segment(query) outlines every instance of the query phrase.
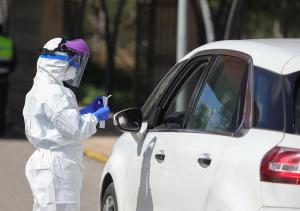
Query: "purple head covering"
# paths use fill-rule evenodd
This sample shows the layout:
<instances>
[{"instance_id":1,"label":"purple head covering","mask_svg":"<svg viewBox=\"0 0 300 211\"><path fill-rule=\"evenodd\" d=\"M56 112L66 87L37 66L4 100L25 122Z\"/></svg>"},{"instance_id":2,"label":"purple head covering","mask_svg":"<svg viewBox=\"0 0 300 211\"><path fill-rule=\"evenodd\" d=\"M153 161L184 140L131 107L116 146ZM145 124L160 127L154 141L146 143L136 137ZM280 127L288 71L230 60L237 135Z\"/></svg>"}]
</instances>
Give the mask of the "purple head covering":
<instances>
[{"instance_id":1,"label":"purple head covering","mask_svg":"<svg viewBox=\"0 0 300 211\"><path fill-rule=\"evenodd\" d=\"M71 50L76 51L83 54L90 54L90 50L86 42L82 39L74 39L76 40L72 40L65 42L67 43L62 44L62 46L60 47L64 48L64 47Z\"/></svg>"}]
</instances>

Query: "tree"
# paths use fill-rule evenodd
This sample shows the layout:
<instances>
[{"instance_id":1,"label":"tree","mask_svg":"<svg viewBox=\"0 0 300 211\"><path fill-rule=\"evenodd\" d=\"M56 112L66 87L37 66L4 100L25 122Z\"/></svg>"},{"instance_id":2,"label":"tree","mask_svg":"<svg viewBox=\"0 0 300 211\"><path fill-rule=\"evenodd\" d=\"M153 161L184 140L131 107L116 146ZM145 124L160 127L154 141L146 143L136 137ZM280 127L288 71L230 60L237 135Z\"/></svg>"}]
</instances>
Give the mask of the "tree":
<instances>
[{"instance_id":1,"label":"tree","mask_svg":"<svg viewBox=\"0 0 300 211\"><path fill-rule=\"evenodd\" d=\"M115 64L116 46L119 33L119 28L121 21L122 13L126 4L127 0L119 0L113 1L115 5L115 11L112 11L112 9L109 9L107 0L100 0L101 9L103 13L104 17L105 38L107 55L107 67L106 88L107 94L113 93L114 87L114 82ZM112 0L109 1L112 2Z\"/></svg>"},{"instance_id":2,"label":"tree","mask_svg":"<svg viewBox=\"0 0 300 211\"><path fill-rule=\"evenodd\" d=\"M243 4L244 0L233 0L228 17L226 26L224 35L224 39L226 40L234 37L233 34L234 32L238 32L238 26L241 26L241 18L239 18Z\"/></svg>"},{"instance_id":3,"label":"tree","mask_svg":"<svg viewBox=\"0 0 300 211\"><path fill-rule=\"evenodd\" d=\"M202 14L201 18L203 23L205 32L206 42L211 42L216 40L237 38L238 40L241 36L239 32L241 24L241 18L237 18L241 13L243 6L244 0L233 0L228 2L228 0L209 0L211 1L205 0L195 0L197 4L197 8L198 12Z\"/></svg>"},{"instance_id":4,"label":"tree","mask_svg":"<svg viewBox=\"0 0 300 211\"><path fill-rule=\"evenodd\" d=\"M0 0L0 23L2 26L1 25L2 30L1 28L2 33L5 32L6 34L8 27L7 20L9 12L9 2L6 0Z\"/></svg>"},{"instance_id":5,"label":"tree","mask_svg":"<svg viewBox=\"0 0 300 211\"><path fill-rule=\"evenodd\" d=\"M84 35L83 30L83 22L85 14L86 4L87 6L87 0L64 0L64 4L63 2L64 8L64 33L66 36L67 34L69 38L74 38L81 37Z\"/></svg>"},{"instance_id":6,"label":"tree","mask_svg":"<svg viewBox=\"0 0 300 211\"><path fill-rule=\"evenodd\" d=\"M213 22L211 18L211 12L207 0L199 0L199 3L201 10L202 15L205 28L206 40L208 42L213 42L215 39L215 34L214 29Z\"/></svg>"}]
</instances>

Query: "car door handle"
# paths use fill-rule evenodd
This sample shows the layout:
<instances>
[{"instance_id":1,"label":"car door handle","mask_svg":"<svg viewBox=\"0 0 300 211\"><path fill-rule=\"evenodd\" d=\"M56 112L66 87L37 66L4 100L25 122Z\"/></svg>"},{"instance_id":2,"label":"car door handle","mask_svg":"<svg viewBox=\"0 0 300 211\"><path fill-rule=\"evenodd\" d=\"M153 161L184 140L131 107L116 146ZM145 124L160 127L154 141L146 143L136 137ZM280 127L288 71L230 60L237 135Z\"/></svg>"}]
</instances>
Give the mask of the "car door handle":
<instances>
[{"instance_id":1,"label":"car door handle","mask_svg":"<svg viewBox=\"0 0 300 211\"><path fill-rule=\"evenodd\" d=\"M200 155L198 159L198 162L201 167L206 168L210 166L212 159L211 160L210 155L205 153L205 154Z\"/></svg>"},{"instance_id":2,"label":"car door handle","mask_svg":"<svg viewBox=\"0 0 300 211\"><path fill-rule=\"evenodd\" d=\"M156 154L155 155L155 159L159 162L163 162L165 158L165 155L163 151L161 151Z\"/></svg>"}]
</instances>

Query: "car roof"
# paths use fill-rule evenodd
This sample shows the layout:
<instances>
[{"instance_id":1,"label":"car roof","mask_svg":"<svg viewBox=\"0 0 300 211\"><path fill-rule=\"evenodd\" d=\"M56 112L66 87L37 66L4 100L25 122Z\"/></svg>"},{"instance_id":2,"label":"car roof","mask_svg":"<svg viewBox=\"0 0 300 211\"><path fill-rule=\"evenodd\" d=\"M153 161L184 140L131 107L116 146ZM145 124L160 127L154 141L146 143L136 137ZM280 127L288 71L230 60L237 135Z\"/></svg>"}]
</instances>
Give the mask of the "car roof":
<instances>
[{"instance_id":1,"label":"car roof","mask_svg":"<svg viewBox=\"0 0 300 211\"><path fill-rule=\"evenodd\" d=\"M190 58L201 51L212 50L228 50L237 51L249 55L252 59L254 65L264 68L277 73L282 73L282 71L287 62L293 58L294 62L293 68L294 67L299 69L293 69L289 68L288 72L283 71L283 74L288 74L300 70L300 53L300 39L251 39L247 40L230 40L218 41L206 44L199 47L195 49L182 58L181 61L185 60Z\"/></svg>"}]
</instances>

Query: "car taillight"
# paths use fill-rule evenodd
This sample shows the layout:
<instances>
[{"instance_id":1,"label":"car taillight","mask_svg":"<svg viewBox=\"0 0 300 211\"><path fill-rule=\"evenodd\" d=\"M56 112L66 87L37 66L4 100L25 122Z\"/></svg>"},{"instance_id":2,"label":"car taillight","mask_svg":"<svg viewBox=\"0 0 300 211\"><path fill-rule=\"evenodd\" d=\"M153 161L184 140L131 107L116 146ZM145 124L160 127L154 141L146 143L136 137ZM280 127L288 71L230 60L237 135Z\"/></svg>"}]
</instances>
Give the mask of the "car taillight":
<instances>
[{"instance_id":1,"label":"car taillight","mask_svg":"<svg viewBox=\"0 0 300 211\"><path fill-rule=\"evenodd\" d=\"M261 181L278 183L295 184L300 185L300 150L291 148L279 147L275 147L266 154L261 164Z\"/></svg>"}]
</instances>

